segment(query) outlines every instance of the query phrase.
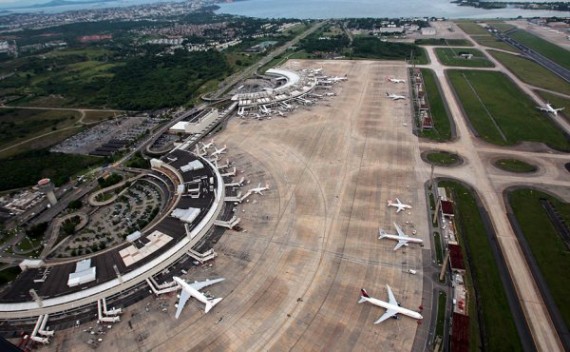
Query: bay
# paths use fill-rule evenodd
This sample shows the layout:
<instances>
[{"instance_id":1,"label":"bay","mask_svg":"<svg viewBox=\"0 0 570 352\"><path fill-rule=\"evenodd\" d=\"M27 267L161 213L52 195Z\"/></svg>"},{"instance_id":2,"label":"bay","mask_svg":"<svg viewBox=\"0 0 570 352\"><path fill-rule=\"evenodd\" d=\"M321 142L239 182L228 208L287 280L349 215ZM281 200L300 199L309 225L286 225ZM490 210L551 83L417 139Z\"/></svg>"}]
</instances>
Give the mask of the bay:
<instances>
[{"instance_id":1,"label":"bay","mask_svg":"<svg viewBox=\"0 0 570 352\"><path fill-rule=\"evenodd\" d=\"M526 17L535 17L570 16L570 12L534 10L524 10L511 7L503 9L488 10L456 5L447 0L316 0L245 0L218 4L220 10L216 13L221 13L261 18L287 18L310 19L345 18L359 18L372 17L379 18L442 17L455 19L466 18L514 18L519 16Z\"/></svg>"}]
</instances>

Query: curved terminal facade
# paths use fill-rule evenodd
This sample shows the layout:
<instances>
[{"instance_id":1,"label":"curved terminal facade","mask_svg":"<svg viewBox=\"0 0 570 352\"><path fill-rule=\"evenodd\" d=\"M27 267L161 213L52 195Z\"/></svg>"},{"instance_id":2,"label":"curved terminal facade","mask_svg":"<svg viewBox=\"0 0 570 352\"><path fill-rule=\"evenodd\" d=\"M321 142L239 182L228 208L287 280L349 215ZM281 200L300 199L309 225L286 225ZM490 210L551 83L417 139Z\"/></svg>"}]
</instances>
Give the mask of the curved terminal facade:
<instances>
[{"instance_id":1,"label":"curved terminal facade","mask_svg":"<svg viewBox=\"0 0 570 352\"><path fill-rule=\"evenodd\" d=\"M98 254L65 262L51 261L24 261L21 265L24 271L0 297L1 330L8 331L15 326L34 324L38 316L50 314L50 324L62 327L82 320L92 320L94 309L98 308L101 321L101 302L123 306L133 303L149 294L149 279L153 282L172 265L186 259L188 251L198 244L212 228L224 205L225 189L223 177L212 163L187 151L178 149L160 159L151 160L152 171L145 176L158 180L167 196L165 207L148 227L127 237L124 243L114 248Z\"/></svg>"},{"instance_id":2,"label":"curved terminal facade","mask_svg":"<svg viewBox=\"0 0 570 352\"><path fill-rule=\"evenodd\" d=\"M275 84L275 88L266 88L259 91L244 93L237 93L232 96L231 100L238 103L238 108L251 108L264 105L269 106L301 98L313 90L317 86L318 81L314 74L305 71L298 73L292 71L280 69L270 69L265 72L265 75L271 77Z\"/></svg>"}]
</instances>

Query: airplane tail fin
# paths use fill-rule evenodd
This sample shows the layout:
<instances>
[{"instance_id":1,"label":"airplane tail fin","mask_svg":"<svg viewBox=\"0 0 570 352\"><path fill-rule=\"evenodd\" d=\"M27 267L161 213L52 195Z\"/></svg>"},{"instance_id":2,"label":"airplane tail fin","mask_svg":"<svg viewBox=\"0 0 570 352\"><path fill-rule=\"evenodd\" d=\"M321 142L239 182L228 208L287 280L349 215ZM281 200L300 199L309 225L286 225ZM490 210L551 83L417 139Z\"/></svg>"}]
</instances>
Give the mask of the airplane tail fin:
<instances>
[{"instance_id":1,"label":"airplane tail fin","mask_svg":"<svg viewBox=\"0 0 570 352\"><path fill-rule=\"evenodd\" d=\"M208 300L206 301L205 308L205 313L207 313L216 305L223 299L221 298L215 298L217 299Z\"/></svg>"},{"instance_id":2,"label":"airplane tail fin","mask_svg":"<svg viewBox=\"0 0 570 352\"><path fill-rule=\"evenodd\" d=\"M378 239L382 239L386 237L387 233L382 229L379 230L379 235Z\"/></svg>"},{"instance_id":3,"label":"airplane tail fin","mask_svg":"<svg viewBox=\"0 0 570 352\"><path fill-rule=\"evenodd\" d=\"M357 302L360 303L366 302L366 298L370 298L370 297L367 292L364 288L361 288L361 297L359 301Z\"/></svg>"}]
</instances>

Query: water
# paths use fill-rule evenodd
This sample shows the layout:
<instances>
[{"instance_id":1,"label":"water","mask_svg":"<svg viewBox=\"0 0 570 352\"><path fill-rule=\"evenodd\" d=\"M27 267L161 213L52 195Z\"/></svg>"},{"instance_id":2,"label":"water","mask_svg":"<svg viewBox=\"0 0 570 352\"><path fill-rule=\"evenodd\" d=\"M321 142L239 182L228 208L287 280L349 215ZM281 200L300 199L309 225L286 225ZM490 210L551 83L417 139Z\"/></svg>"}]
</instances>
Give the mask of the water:
<instances>
[{"instance_id":1,"label":"water","mask_svg":"<svg viewBox=\"0 0 570 352\"><path fill-rule=\"evenodd\" d=\"M49 2L51 0L42 0L40 1L34 0L29 2L9 3L0 3L0 10L8 10L13 13L35 13L39 12L48 13L59 13L68 11L85 10L91 10L109 8L134 6L137 5L149 4L165 2L181 2L185 0L120 0L98 3L91 3L81 4L79 0L73 0L78 2L78 4L60 6L31 8L30 5L45 3Z\"/></svg>"},{"instance_id":2,"label":"water","mask_svg":"<svg viewBox=\"0 0 570 352\"><path fill-rule=\"evenodd\" d=\"M351 1L345 0L247 0L230 3L221 3L219 13L238 15L262 18L289 18L310 19L375 17L384 18L415 17L477 18L513 18L518 16L533 17L570 16L570 12L525 10L513 8L487 10L453 4L448 0L355 0ZM521 0L530 2L532 0Z\"/></svg>"}]
</instances>

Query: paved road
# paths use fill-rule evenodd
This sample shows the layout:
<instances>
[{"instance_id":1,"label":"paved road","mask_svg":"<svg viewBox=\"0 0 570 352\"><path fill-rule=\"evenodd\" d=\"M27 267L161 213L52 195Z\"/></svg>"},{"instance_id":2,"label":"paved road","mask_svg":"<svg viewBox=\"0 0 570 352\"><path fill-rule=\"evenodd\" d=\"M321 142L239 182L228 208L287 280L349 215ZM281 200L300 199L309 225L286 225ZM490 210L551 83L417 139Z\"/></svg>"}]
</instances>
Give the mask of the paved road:
<instances>
[{"instance_id":1,"label":"paved road","mask_svg":"<svg viewBox=\"0 0 570 352\"><path fill-rule=\"evenodd\" d=\"M498 189L494 182L494 176L487 171L488 165L485 161L485 156L478 153L479 146L485 146L487 150L494 150L497 155L508 151L503 148L493 147L480 141L474 137L467 124L467 119L464 115L448 81L445 76L445 68L438 62L432 47L426 47L432 63L426 66L434 70L440 82L443 95L456 124L458 138L455 142L447 143L447 147L463 156L469 162L462 167L451 169L437 169L437 175L459 178L474 186L488 212L491 216L491 222L497 234L498 242L502 251L533 337L538 350L547 351L562 351L563 347L554 327L553 323L528 266L516 237L507 218L505 205ZM532 91L498 62L489 56L490 60L495 63L497 69L506 74L537 102L541 101ZM506 178L515 183L524 184L531 179L507 175L500 176ZM566 121L559 121L560 125L567 131L570 129ZM475 47L485 52L485 48L474 42ZM541 182L551 181L542 177ZM440 144L434 145L438 148Z\"/></svg>"}]
</instances>

